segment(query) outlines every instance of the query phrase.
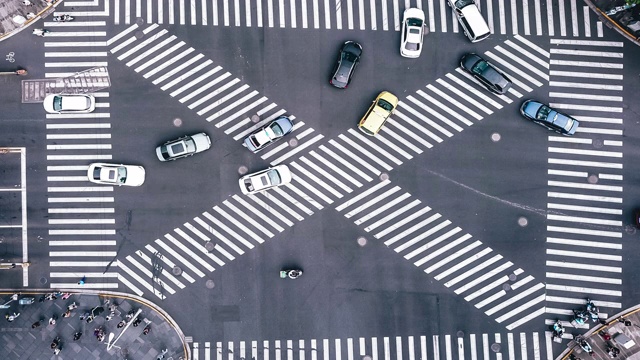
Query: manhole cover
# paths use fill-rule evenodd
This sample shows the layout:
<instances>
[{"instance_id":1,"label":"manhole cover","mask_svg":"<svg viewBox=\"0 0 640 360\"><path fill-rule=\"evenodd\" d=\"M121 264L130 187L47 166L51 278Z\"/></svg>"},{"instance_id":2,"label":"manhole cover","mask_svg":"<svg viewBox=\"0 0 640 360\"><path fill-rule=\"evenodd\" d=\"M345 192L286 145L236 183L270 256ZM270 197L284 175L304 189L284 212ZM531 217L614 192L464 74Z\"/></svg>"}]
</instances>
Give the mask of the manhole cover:
<instances>
[{"instance_id":1,"label":"manhole cover","mask_svg":"<svg viewBox=\"0 0 640 360\"><path fill-rule=\"evenodd\" d=\"M40 278L39 282L41 282L39 283L43 285L46 284L48 282L47 278L43 278L45 277L41 278Z\"/></svg>"},{"instance_id":2,"label":"manhole cover","mask_svg":"<svg viewBox=\"0 0 640 360\"><path fill-rule=\"evenodd\" d=\"M512 282L517 280L517 275L513 273L509 275L509 280L512 281Z\"/></svg>"},{"instance_id":3,"label":"manhole cover","mask_svg":"<svg viewBox=\"0 0 640 360\"><path fill-rule=\"evenodd\" d=\"M502 287L504 291L510 291L511 289L511 285L509 284L503 284Z\"/></svg>"},{"instance_id":4,"label":"manhole cover","mask_svg":"<svg viewBox=\"0 0 640 360\"><path fill-rule=\"evenodd\" d=\"M143 18L136 18L136 24L141 25L145 24L145 22Z\"/></svg>"},{"instance_id":5,"label":"manhole cover","mask_svg":"<svg viewBox=\"0 0 640 360\"><path fill-rule=\"evenodd\" d=\"M501 351L501 345L499 343L495 343L491 345L491 350L496 353Z\"/></svg>"},{"instance_id":6,"label":"manhole cover","mask_svg":"<svg viewBox=\"0 0 640 360\"><path fill-rule=\"evenodd\" d=\"M180 127L183 123L182 119L178 118L175 118L172 122L175 127Z\"/></svg>"},{"instance_id":7,"label":"manhole cover","mask_svg":"<svg viewBox=\"0 0 640 360\"><path fill-rule=\"evenodd\" d=\"M209 241L205 243L205 249L208 251L213 251L215 247L215 244L213 242Z\"/></svg>"},{"instance_id":8,"label":"manhole cover","mask_svg":"<svg viewBox=\"0 0 640 360\"><path fill-rule=\"evenodd\" d=\"M177 276L178 276L182 274L182 270L179 266L175 266L174 268L173 266L172 273Z\"/></svg>"},{"instance_id":9,"label":"manhole cover","mask_svg":"<svg viewBox=\"0 0 640 360\"><path fill-rule=\"evenodd\" d=\"M372 360L372 357L369 355L365 355L361 358L364 360Z\"/></svg>"},{"instance_id":10,"label":"manhole cover","mask_svg":"<svg viewBox=\"0 0 640 360\"><path fill-rule=\"evenodd\" d=\"M592 141L592 145L596 148L602 148L603 146L603 140L599 139L595 139Z\"/></svg>"},{"instance_id":11,"label":"manhole cover","mask_svg":"<svg viewBox=\"0 0 640 360\"><path fill-rule=\"evenodd\" d=\"M288 143L291 147L294 147L298 145L298 140L294 138L294 139L289 140Z\"/></svg>"},{"instance_id":12,"label":"manhole cover","mask_svg":"<svg viewBox=\"0 0 640 360\"><path fill-rule=\"evenodd\" d=\"M206 283L206 287L210 289L213 289L215 286L215 284L213 280L207 280Z\"/></svg>"},{"instance_id":13,"label":"manhole cover","mask_svg":"<svg viewBox=\"0 0 640 360\"><path fill-rule=\"evenodd\" d=\"M598 176L594 174L590 174L592 175L589 175L587 181L591 184L597 184L599 179L598 180Z\"/></svg>"},{"instance_id":14,"label":"manhole cover","mask_svg":"<svg viewBox=\"0 0 640 360\"><path fill-rule=\"evenodd\" d=\"M522 216L518 218L518 225L522 227L526 227L528 224L528 220L527 218Z\"/></svg>"},{"instance_id":15,"label":"manhole cover","mask_svg":"<svg viewBox=\"0 0 640 360\"><path fill-rule=\"evenodd\" d=\"M362 247L366 245L367 244L367 240L366 238L361 236L362 237L358 237L357 241L358 245Z\"/></svg>"},{"instance_id":16,"label":"manhole cover","mask_svg":"<svg viewBox=\"0 0 640 360\"><path fill-rule=\"evenodd\" d=\"M635 234L637 232L637 228L633 225L626 225L625 228L625 232L631 235Z\"/></svg>"},{"instance_id":17,"label":"manhole cover","mask_svg":"<svg viewBox=\"0 0 640 360\"><path fill-rule=\"evenodd\" d=\"M463 338L465 334L463 331L457 331L456 335L457 335L458 338Z\"/></svg>"},{"instance_id":18,"label":"manhole cover","mask_svg":"<svg viewBox=\"0 0 640 360\"><path fill-rule=\"evenodd\" d=\"M241 175L243 175L247 173L248 172L248 168L245 166L240 166L238 169L238 173Z\"/></svg>"},{"instance_id":19,"label":"manhole cover","mask_svg":"<svg viewBox=\"0 0 640 360\"><path fill-rule=\"evenodd\" d=\"M491 135L491 139L493 142L497 142L501 140L501 135L498 133L492 133Z\"/></svg>"},{"instance_id":20,"label":"manhole cover","mask_svg":"<svg viewBox=\"0 0 640 360\"><path fill-rule=\"evenodd\" d=\"M256 114L255 114L251 116L251 121L254 123L258 123L260 120L260 116Z\"/></svg>"},{"instance_id":21,"label":"manhole cover","mask_svg":"<svg viewBox=\"0 0 640 360\"><path fill-rule=\"evenodd\" d=\"M379 178L382 182L383 181L389 180L389 174L384 172L380 174Z\"/></svg>"},{"instance_id":22,"label":"manhole cover","mask_svg":"<svg viewBox=\"0 0 640 360\"><path fill-rule=\"evenodd\" d=\"M142 31L138 31L134 33L136 34L135 35L136 39L142 39L144 36L144 32Z\"/></svg>"}]
</instances>

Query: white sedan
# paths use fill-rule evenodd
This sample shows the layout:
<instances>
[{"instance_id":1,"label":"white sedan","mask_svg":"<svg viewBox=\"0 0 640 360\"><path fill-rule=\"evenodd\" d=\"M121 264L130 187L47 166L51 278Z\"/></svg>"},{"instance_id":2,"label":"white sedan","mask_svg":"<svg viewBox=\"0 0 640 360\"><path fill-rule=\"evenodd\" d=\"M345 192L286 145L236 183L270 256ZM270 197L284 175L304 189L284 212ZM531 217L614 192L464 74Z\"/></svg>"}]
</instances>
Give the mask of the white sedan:
<instances>
[{"instance_id":1,"label":"white sedan","mask_svg":"<svg viewBox=\"0 0 640 360\"><path fill-rule=\"evenodd\" d=\"M292 179L292 176L289 168L285 165L277 165L277 166L260 171L252 174L246 175L238 180L242 193L246 195L260 192L272 188L290 183Z\"/></svg>"},{"instance_id":2,"label":"white sedan","mask_svg":"<svg viewBox=\"0 0 640 360\"><path fill-rule=\"evenodd\" d=\"M423 41L423 37L428 31L426 27L424 12L420 9L416 8L409 8L404 11L401 35L401 43L400 52L403 57L412 58L416 58L420 56L422 49Z\"/></svg>"},{"instance_id":3,"label":"white sedan","mask_svg":"<svg viewBox=\"0 0 640 360\"><path fill-rule=\"evenodd\" d=\"M46 96L43 102L44 109L49 113L63 114L67 113L71 114L74 113L89 113L95 110L95 100L94 96L86 94L51 94Z\"/></svg>"},{"instance_id":4,"label":"white sedan","mask_svg":"<svg viewBox=\"0 0 640 360\"><path fill-rule=\"evenodd\" d=\"M174 160L185 157L194 155L194 154L208 150L211 146L211 141L209 137L206 133L203 132L188 136L184 136L174 140L168 141L162 145L158 146L156 149L156 155L160 161L165 161Z\"/></svg>"},{"instance_id":5,"label":"white sedan","mask_svg":"<svg viewBox=\"0 0 640 360\"><path fill-rule=\"evenodd\" d=\"M145 169L141 166L117 164L99 163L92 163L89 167L87 174L89 181L95 183L107 185L114 185L139 186L143 184L145 180Z\"/></svg>"}]
</instances>

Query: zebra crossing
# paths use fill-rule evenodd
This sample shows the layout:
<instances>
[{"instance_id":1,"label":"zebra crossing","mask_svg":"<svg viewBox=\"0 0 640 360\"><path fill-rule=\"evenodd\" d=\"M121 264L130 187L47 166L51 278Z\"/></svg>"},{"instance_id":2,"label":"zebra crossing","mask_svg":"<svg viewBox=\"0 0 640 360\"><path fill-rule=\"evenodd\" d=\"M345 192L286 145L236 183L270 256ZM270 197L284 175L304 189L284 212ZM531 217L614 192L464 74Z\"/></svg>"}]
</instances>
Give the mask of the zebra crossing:
<instances>
[{"instance_id":1,"label":"zebra crossing","mask_svg":"<svg viewBox=\"0 0 640 360\"><path fill-rule=\"evenodd\" d=\"M515 84L507 95L491 95L459 68L405 98L379 135L370 139L351 129L326 142L316 144L323 137L310 129L295 129L296 140L305 139L297 132L312 134L313 138L294 147L285 142L261 156L273 165L287 161L294 173L293 183L270 192L247 197L235 195L179 227L118 263L122 271L120 279L131 290L139 294L149 291L163 298L210 272L270 239L280 232L349 194L428 149L479 121L548 81L549 54L520 35L484 53L498 66L507 70ZM172 71L161 74L157 68L147 71L150 64L168 62L165 57L184 45L156 24L152 24L141 31L147 36L141 39L128 35L139 28L137 24L131 26L107 41L116 57L173 96L180 95L179 101L216 126L238 141L259 124L253 126L248 113L256 112L270 119L287 112L260 95L200 54L194 54L192 49L180 50L184 60L195 70L186 76ZM534 284L532 276L524 276L521 281L511 284L511 289L523 288L509 293L505 302L505 290L498 291L482 301L476 300L476 306L484 307L499 299L504 303L486 309L510 330L544 313L544 307L535 308L544 298L542 284ZM505 261L501 266L466 284L463 292L498 274L491 284L471 294L470 301L493 289L510 274L521 275L524 271L517 269L506 270L514 264ZM181 268L176 276L165 271L153 278L147 268L156 254L167 268ZM443 279L491 252L490 248L485 247L439 277ZM351 206L390 182L384 180L340 205L337 209ZM502 258L497 254L489 260L473 266L485 268ZM425 239L425 234L400 247L406 248ZM463 280L463 272L456 274L456 281L448 280L448 286ZM516 321L507 321L527 310L531 311ZM367 203L382 201L377 198Z\"/></svg>"},{"instance_id":2,"label":"zebra crossing","mask_svg":"<svg viewBox=\"0 0 640 360\"><path fill-rule=\"evenodd\" d=\"M218 26L319 29L400 31L402 12L405 8L416 7L423 9L431 32L459 32L458 23L445 0L242 0L164 0L157 1L124 0L115 0L113 7L114 24L132 24L139 18L149 23L212 26ZM503 35L510 34L585 37L603 37L603 27L586 5L577 0L476 0L493 33Z\"/></svg>"},{"instance_id":3,"label":"zebra crossing","mask_svg":"<svg viewBox=\"0 0 640 360\"><path fill-rule=\"evenodd\" d=\"M310 359L350 359L361 358L374 360L409 359L459 360L470 359L542 359L553 360L551 332L515 333L505 333L457 335L431 335L359 338L353 338L244 341L193 342L190 348L193 360L226 359L273 359L277 360Z\"/></svg>"},{"instance_id":4,"label":"zebra crossing","mask_svg":"<svg viewBox=\"0 0 640 360\"><path fill-rule=\"evenodd\" d=\"M625 221L622 206L623 154L622 150L624 130L623 117L623 42L552 39L550 55L550 105L569 113L581 122L576 135L571 138L549 135L548 156L547 250L546 269L548 323L558 318L568 319L573 309L583 306L590 297L601 309L612 309L613 314L622 307L622 291L623 229Z\"/></svg>"},{"instance_id":5,"label":"zebra crossing","mask_svg":"<svg viewBox=\"0 0 640 360\"><path fill-rule=\"evenodd\" d=\"M392 186L388 180L379 183L336 207L337 212L344 212L344 216L359 226L399 254L448 288L452 288L455 294L459 295L499 323L505 323L506 329L511 330L545 313L545 285L495 252L481 241L477 240L437 212L397 186Z\"/></svg>"},{"instance_id":6,"label":"zebra crossing","mask_svg":"<svg viewBox=\"0 0 640 360\"><path fill-rule=\"evenodd\" d=\"M77 288L77 280L85 276L90 280L83 287L102 288L115 288L119 286L117 270L103 270L111 264L103 260L116 257L115 196L113 186L89 185L86 174L89 162L112 160L110 139L111 135L109 91L93 93L96 98L96 111L89 114L46 114L48 217L48 237L50 264L50 288ZM44 42L46 78L63 78L94 67L104 67L108 65L105 41L95 40L105 37L108 12L108 3L105 9L87 12L73 11L78 20L73 22L44 22L43 27L54 29ZM102 6L97 2L70 3L65 1L57 10L63 12L76 6L97 7ZM82 16L91 16L93 20L83 21ZM105 20L97 20L101 15ZM81 51L88 48L92 51Z\"/></svg>"}]
</instances>

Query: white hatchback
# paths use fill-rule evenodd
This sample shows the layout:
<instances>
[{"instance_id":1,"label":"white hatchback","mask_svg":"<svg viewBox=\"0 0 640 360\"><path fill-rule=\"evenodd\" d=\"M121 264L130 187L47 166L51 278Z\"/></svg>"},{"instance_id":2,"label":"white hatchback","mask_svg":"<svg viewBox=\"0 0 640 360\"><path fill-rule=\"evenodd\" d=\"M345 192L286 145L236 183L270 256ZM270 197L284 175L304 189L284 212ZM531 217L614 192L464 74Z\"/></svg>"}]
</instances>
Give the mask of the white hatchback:
<instances>
[{"instance_id":1,"label":"white hatchback","mask_svg":"<svg viewBox=\"0 0 640 360\"><path fill-rule=\"evenodd\" d=\"M422 49L424 35L428 33L426 26L424 13L421 9L415 8L409 8L404 11L403 18L403 22L401 34L401 42L400 53L403 57L412 58L416 58L420 56Z\"/></svg>"},{"instance_id":2,"label":"white hatchback","mask_svg":"<svg viewBox=\"0 0 640 360\"><path fill-rule=\"evenodd\" d=\"M94 96L86 94L51 94L46 96L43 102L44 109L49 113L63 114L68 113L89 113L95 110L95 100Z\"/></svg>"}]
</instances>

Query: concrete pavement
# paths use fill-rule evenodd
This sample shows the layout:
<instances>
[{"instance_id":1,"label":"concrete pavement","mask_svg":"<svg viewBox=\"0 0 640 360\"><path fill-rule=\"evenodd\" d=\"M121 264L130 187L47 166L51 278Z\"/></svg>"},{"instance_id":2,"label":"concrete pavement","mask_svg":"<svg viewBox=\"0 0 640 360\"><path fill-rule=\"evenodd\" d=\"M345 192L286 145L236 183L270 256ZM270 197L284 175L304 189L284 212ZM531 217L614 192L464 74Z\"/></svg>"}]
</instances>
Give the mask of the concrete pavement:
<instances>
[{"instance_id":1,"label":"concrete pavement","mask_svg":"<svg viewBox=\"0 0 640 360\"><path fill-rule=\"evenodd\" d=\"M1 41L19 32L33 23L51 14L55 11L55 7L60 4L63 0L29 0L25 2L25 0L5 0L0 3L0 41Z\"/></svg>"},{"instance_id":2,"label":"concrete pavement","mask_svg":"<svg viewBox=\"0 0 640 360\"><path fill-rule=\"evenodd\" d=\"M4 290L0 292L0 325L0 349L4 349L1 357L5 359L75 359L79 360L102 359L152 360L161 358L163 349L167 350L164 359L190 359L189 350L183 334L173 319L161 309L145 299L122 293L108 292L80 291L55 293L43 291L28 291L18 292L17 300L12 297L15 292ZM55 357L51 346L52 342L56 337L60 338L61 351ZM88 323L86 316L97 307L105 310ZM105 336L101 343L93 332L100 328L104 330ZM135 314L138 310L142 310L137 317L139 324L135 326L135 318L126 319L128 314ZM67 318L63 316L72 303L77 306ZM20 300L33 298L33 304L20 304ZM113 333L111 350L107 349L111 332ZM83 333L78 340L74 341L74 333ZM142 330L148 325L151 330L145 335ZM47 299L54 293L56 299ZM122 320L122 327L117 327ZM57 317L54 323L50 320Z\"/></svg>"}]
</instances>

